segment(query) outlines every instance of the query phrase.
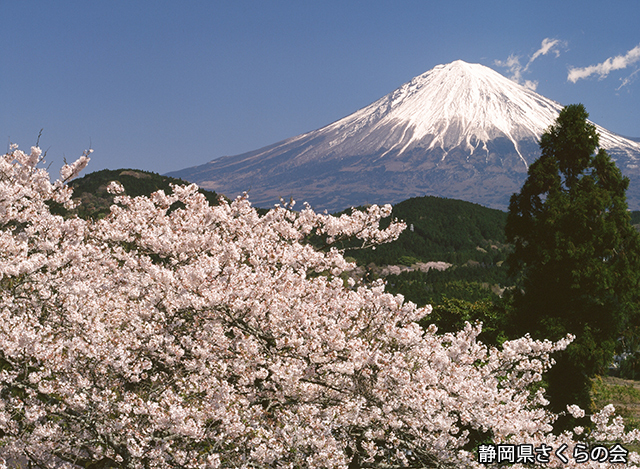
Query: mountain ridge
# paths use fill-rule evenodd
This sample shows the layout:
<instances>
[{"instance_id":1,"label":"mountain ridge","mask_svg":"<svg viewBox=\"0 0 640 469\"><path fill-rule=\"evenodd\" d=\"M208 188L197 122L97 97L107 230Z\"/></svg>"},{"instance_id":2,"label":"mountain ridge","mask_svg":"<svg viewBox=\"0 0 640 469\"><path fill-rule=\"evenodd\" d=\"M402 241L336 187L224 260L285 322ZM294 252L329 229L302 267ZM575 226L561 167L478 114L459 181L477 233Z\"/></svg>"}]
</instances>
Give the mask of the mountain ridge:
<instances>
[{"instance_id":1,"label":"mountain ridge","mask_svg":"<svg viewBox=\"0 0 640 469\"><path fill-rule=\"evenodd\" d=\"M248 190L251 201L258 206L271 206L282 197L308 202L316 209L333 211L368 203L395 203L410 197L429 195L466 200L493 208L506 209L510 195L520 188L526 177L527 168L539 155L538 138L555 119L563 106L516 83L485 66L457 61L437 66L363 108L322 128L292 137L244 154L222 157L201 165L167 174L198 183L202 187L233 196ZM640 143L625 138L597 126L603 148L607 149L625 174L640 180ZM632 199L640 208L640 183Z\"/></svg>"}]
</instances>

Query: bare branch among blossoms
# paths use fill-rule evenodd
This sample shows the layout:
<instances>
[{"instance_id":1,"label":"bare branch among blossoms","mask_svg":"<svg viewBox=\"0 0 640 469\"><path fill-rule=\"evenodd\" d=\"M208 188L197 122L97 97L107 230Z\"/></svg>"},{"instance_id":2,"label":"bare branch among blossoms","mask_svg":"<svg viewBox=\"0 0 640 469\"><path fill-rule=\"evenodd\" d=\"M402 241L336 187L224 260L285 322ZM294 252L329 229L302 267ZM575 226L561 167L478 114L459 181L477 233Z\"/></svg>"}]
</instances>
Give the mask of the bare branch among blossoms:
<instances>
[{"instance_id":1,"label":"bare branch among blossoms","mask_svg":"<svg viewBox=\"0 0 640 469\"><path fill-rule=\"evenodd\" d=\"M61 180L65 183L77 177L80 173L87 165L89 163L90 159L88 155L94 151L92 150L87 150L83 155L70 165L66 164L60 169Z\"/></svg>"}]
</instances>

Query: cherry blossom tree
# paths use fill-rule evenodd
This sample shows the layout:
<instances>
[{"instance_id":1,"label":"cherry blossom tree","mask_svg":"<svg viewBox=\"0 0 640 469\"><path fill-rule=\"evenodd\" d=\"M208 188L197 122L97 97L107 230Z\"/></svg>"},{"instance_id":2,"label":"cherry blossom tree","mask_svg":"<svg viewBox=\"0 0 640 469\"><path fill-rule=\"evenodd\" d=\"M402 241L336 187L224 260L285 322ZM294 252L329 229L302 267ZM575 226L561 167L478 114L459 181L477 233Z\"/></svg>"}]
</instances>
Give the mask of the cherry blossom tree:
<instances>
[{"instance_id":1,"label":"cherry blossom tree","mask_svg":"<svg viewBox=\"0 0 640 469\"><path fill-rule=\"evenodd\" d=\"M487 467L477 461L477 442L564 445L571 451L580 439L632 441L639 435L626 432L610 408L593 417L594 430L577 429L555 437L550 430L555 416L545 408L544 390L535 386L552 363L551 354L566 347L572 337L554 343L523 338L505 343L501 349L489 348L476 340L482 326L468 324L460 332L439 334L434 326L424 330L416 323L431 311L384 292L384 283L361 284L343 274L353 267L332 244L349 237L373 244L392 241L405 226L398 221L381 231L379 221L390 214L390 205L338 217L316 213L307 206L298 212L283 204L260 216L245 197L210 207L195 185L174 187L171 195L159 191L148 197L127 197L117 182L108 188L119 195L108 217L94 222L51 214L51 203L73 207L68 182L90 161L88 153L61 170L60 178L51 184L48 172L38 167L43 153L35 146L28 155L15 147L0 159L0 455L6 462L21 460L41 468L208 468ZM327 248L318 251L308 240L311 235L323 237ZM579 467L605 467L598 463Z\"/></svg>"}]
</instances>

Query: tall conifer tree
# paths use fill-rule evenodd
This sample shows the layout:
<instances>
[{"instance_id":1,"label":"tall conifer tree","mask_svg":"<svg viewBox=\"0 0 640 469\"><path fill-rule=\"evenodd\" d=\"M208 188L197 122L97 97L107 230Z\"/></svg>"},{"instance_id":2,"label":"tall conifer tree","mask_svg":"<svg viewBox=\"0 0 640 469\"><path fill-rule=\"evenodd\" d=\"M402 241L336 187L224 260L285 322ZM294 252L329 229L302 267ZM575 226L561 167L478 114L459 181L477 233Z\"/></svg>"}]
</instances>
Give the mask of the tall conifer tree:
<instances>
[{"instance_id":1,"label":"tall conifer tree","mask_svg":"<svg viewBox=\"0 0 640 469\"><path fill-rule=\"evenodd\" d=\"M625 194L629 181L620 171L604 149L599 148L599 136L594 125L587 121L588 114L582 104L565 106L556 121L540 139L541 157L530 166L527 179L520 192L511 197L506 228L507 239L516 246L510 260L511 269L521 274L519 288L514 295L513 334L531 333L532 337L556 339L570 332L576 336L574 343L556 359L558 363L547 375L549 397L552 410L559 412L566 410L566 404L576 403L588 409L590 405L590 378L605 371L612 358L616 341L622 329L632 316L632 306L637 289L640 239L630 223ZM569 421L558 421L558 429L565 428Z\"/></svg>"}]
</instances>

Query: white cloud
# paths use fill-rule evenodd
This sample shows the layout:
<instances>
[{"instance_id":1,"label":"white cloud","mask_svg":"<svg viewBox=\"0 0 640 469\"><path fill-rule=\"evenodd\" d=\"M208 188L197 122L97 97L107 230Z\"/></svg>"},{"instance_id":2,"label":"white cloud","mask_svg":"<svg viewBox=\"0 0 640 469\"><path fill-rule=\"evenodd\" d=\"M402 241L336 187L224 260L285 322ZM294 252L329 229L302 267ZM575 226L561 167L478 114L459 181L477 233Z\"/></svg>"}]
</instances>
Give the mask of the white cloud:
<instances>
[{"instance_id":1,"label":"white cloud","mask_svg":"<svg viewBox=\"0 0 640 469\"><path fill-rule=\"evenodd\" d=\"M566 47L567 43L558 39L544 38L540 48L532 54L528 60L526 65L522 66L520 62L520 56L514 55L510 55L507 60L503 61L499 60L494 61L495 65L508 69L511 74L510 78L520 84L532 90L536 90L538 83L537 81L527 80L523 79L523 73L527 72L530 66L537 58L550 52L554 52L557 58L560 53L560 48Z\"/></svg>"},{"instance_id":2,"label":"white cloud","mask_svg":"<svg viewBox=\"0 0 640 469\"><path fill-rule=\"evenodd\" d=\"M540 56L545 55L551 51L555 53L556 59L560 54L559 47L566 47L566 42L555 39L545 38L542 42L541 46L531 57L525 68L525 71L532 62Z\"/></svg>"},{"instance_id":3,"label":"white cloud","mask_svg":"<svg viewBox=\"0 0 640 469\"><path fill-rule=\"evenodd\" d=\"M615 70L625 69L636 62L640 61L640 44L621 56L611 57L601 63L582 68L570 68L568 75L567 80L575 83L580 79L585 79L595 74L599 75L601 79L605 78L609 73ZM622 86L628 85L628 81L624 81ZM635 73L635 72L626 78L630 79Z\"/></svg>"}]
</instances>

